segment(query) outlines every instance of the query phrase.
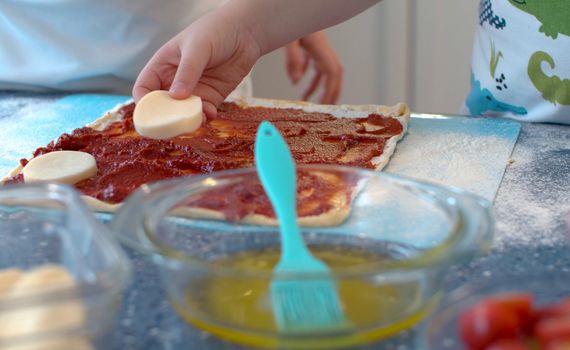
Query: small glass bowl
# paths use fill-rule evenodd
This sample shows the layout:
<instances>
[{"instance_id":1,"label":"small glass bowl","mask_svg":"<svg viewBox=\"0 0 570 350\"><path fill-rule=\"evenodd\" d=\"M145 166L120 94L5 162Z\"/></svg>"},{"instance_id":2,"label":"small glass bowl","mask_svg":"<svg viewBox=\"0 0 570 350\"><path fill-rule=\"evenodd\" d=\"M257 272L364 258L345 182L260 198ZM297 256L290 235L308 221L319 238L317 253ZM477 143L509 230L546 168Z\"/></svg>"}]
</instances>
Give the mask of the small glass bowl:
<instances>
[{"instance_id":1,"label":"small glass bowl","mask_svg":"<svg viewBox=\"0 0 570 350\"><path fill-rule=\"evenodd\" d=\"M31 185L8 185L0 188L0 271L5 278L0 288L0 346L8 348L61 349L65 348L82 349L105 348L105 336L110 330L122 296L122 291L130 280L130 263L106 227L96 220L74 189L65 185L51 184L35 184ZM14 280L9 276L21 276L39 268L46 268L60 278L43 277L45 282L32 282L37 287L22 289L23 293L14 293ZM62 273L72 278L61 278ZM5 331L8 325L12 331ZM16 327L13 322L21 322Z\"/></svg>"},{"instance_id":2,"label":"small glass bowl","mask_svg":"<svg viewBox=\"0 0 570 350\"><path fill-rule=\"evenodd\" d=\"M170 302L181 317L197 327L225 339L249 346L275 348L326 349L364 344L388 337L413 326L432 310L440 298L443 274L450 265L479 253L489 247L493 230L493 222L488 202L465 192L417 182L391 175L357 168L328 165L300 165L297 174L319 179L310 187L299 185L301 195L313 194L332 180L345 193L335 197L335 201L347 201L348 206L324 211L330 218L323 222L299 218L302 233L312 252L327 263L338 288L344 314L349 321L349 326L332 331L293 332L276 327L269 292L271 283L276 281L323 279L323 274L275 276L272 271L280 253L279 230L271 220L254 220L243 204L260 203L270 208L254 168L235 170L160 182L150 186L144 186L128 198L111 223L112 230L125 244L152 257L159 267ZM201 206L217 207L218 216ZM274 214L269 208L265 216Z\"/></svg>"},{"instance_id":3,"label":"small glass bowl","mask_svg":"<svg viewBox=\"0 0 570 350\"><path fill-rule=\"evenodd\" d=\"M506 293L517 292L527 292L533 294L533 307L556 303L570 296L570 273L564 272L546 272L517 276L499 275L474 281L458 288L448 294L437 309L429 318L420 332L417 345L418 349L435 350L443 350L447 349L460 350L467 349L460 337L459 328L459 320L463 312L481 300Z\"/></svg>"}]
</instances>

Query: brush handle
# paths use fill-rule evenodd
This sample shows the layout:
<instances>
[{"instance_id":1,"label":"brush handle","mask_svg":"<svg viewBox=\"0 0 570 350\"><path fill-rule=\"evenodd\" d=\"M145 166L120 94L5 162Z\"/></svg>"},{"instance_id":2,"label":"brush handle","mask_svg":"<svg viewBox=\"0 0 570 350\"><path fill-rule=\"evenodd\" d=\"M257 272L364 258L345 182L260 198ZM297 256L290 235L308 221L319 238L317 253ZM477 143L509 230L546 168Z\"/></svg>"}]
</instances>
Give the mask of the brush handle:
<instances>
[{"instance_id":1,"label":"brush handle","mask_svg":"<svg viewBox=\"0 0 570 350\"><path fill-rule=\"evenodd\" d=\"M282 249L281 263L297 262L293 265L302 265L303 260L314 260L305 245L297 222L296 199L296 173L294 161L286 142L276 128L269 121L263 121L260 125L256 136L255 149L255 160L259 177L276 213L280 226Z\"/></svg>"}]
</instances>

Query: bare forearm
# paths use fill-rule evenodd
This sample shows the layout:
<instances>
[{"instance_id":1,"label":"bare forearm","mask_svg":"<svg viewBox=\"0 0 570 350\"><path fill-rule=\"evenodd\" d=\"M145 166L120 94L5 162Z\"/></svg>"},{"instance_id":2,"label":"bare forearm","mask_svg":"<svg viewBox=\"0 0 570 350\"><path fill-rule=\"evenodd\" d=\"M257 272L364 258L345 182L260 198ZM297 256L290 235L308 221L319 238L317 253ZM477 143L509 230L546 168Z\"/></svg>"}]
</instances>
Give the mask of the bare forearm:
<instances>
[{"instance_id":1,"label":"bare forearm","mask_svg":"<svg viewBox=\"0 0 570 350\"><path fill-rule=\"evenodd\" d=\"M258 44L262 54L267 53L284 45L293 40L322 29L335 25L352 17L379 2L381 0L231 0L224 8L225 15L242 23L252 34Z\"/></svg>"}]
</instances>

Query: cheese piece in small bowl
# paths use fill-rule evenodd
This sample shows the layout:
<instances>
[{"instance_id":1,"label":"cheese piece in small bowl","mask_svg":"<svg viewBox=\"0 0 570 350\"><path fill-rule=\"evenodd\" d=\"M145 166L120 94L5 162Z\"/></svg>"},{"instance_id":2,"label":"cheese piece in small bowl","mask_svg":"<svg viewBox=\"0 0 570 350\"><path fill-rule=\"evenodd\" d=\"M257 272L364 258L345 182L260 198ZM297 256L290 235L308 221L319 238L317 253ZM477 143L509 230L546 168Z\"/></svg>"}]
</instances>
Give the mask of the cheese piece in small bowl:
<instances>
[{"instance_id":1,"label":"cheese piece in small bowl","mask_svg":"<svg viewBox=\"0 0 570 350\"><path fill-rule=\"evenodd\" d=\"M130 263L124 253L111 237L106 226L97 220L81 199L77 191L68 185L41 182L30 184L11 185L0 188L0 246L5 247L0 254L0 350L56 350L71 349L75 350L108 349L108 333L112 330L117 309L121 301L123 291L130 279Z\"/></svg>"},{"instance_id":2,"label":"cheese piece in small bowl","mask_svg":"<svg viewBox=\"0 0 570 350\"><path fill-rule=\"evenodd\" d=\"M64 267L53 264L44 264L25 271L12 268L0 270L0 291L0 304L11 305L23 304L14 308L5 307L0 309L0 343L4 344L10 340L17 339L32 339L42 334L62 332L62 334L71 329L77 329L85 327L86 317L86 310L77 293L77 284L72 276ZM93 349L88 339L83 337L62 335L50 340L62 346L73 344L74 348L83 349ZM47 303L46 300L58 293L75 294L75 298L70 295L64 299L56 298ZM32 346L40 341L30 341L24 342ZM16 350L25 347L13 346L7 348Z\"/></svg>"}]
</instances>

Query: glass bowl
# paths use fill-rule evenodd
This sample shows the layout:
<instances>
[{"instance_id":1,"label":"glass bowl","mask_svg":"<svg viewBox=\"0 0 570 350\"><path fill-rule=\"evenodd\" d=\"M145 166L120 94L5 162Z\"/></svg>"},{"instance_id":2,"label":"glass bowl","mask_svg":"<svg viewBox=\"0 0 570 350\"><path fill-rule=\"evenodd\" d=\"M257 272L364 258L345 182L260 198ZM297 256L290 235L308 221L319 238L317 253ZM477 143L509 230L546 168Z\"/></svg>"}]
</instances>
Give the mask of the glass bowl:
<instances>
[{"instance_id":1,"label":"glass bowl","mask_svg":"<svg viewBox=\"0 0 570 350\"><path fill-rule=\"evenodd\" d=\"M447 349L460 350L467 349L460 337L459 320L462 312L466 310L481 300L506 293L517 292L531 293L533 297L533 308L556 303L570 296L570 272L551 272L515 276L499 275L474 281L458 288L447 295L435 312L429 318L420 332L421 336L417 338L418 342L417 347L421 349L434 350L443 350Z\"/></svg>"},{"instance_id":2,"label":"glass bowl","mask_svg":"<svg viewBox=\"0 0 570 350\"><path fill-rule=\"evenodd\" d=\"M300 165L298 169L298 209L303 237L313 253L327 263L332 273L325 275L336 282L344 314L350 324L334 331L294 332L277 328L269 293L270 285L277 281L322 279L324 275L310 274L273 275L272 270L280 255L279 230L254 168L227 171L161 182L141 188L129 197L111 223L112 230L126 245L151 256L159 267L169 300L181 317L193 325L225 339L249 346L274 348L325 349L363 344L387 337L413 326L432 310L440 298L443 274L450 265L479 253L489 247L493 230L493 222L488 202L465 192L417 182L391 175L357 168L326 165ZM335 195L326 196L327 186L336 186Z\"/></svg>"},{"instance_id":3,"label":"glass bowl","mask_svg":"<svg viewBox=\"0 0 570 350\"><path fill-rule=\"evenodd\" d=\"M74 189L63 185L49 184L9 185L0 188L0 295L0 347L8 349L81 349L108 348L105 344L105 336L111 328L124 289L130 278L130 264L108 229L96 220Z\"/></svg>"}]
</instances>

